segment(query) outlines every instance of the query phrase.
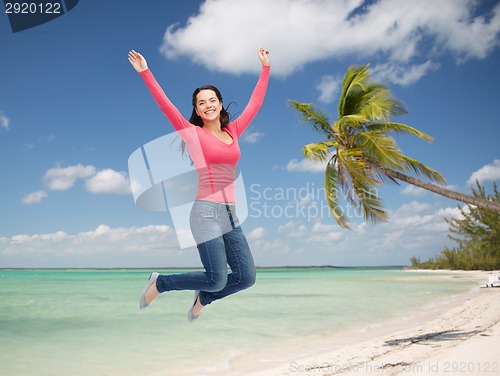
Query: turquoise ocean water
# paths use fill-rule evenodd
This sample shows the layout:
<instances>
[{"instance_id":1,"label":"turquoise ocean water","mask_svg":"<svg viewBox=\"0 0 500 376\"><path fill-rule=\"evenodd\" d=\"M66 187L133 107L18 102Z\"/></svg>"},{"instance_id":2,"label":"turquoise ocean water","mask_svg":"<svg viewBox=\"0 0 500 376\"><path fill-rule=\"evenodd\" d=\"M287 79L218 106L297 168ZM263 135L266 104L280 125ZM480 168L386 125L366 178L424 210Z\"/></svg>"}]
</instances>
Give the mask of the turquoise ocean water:
<instances>
[{"instance_id":1,"label":"turquoise ocean water","mask_svg":"<svg viewBox=\"0 0 500 376\"><path fill-rule=\"evenodd\" d=\"M392 317L410 315L428 303L470 290L475 285L469 281L440 276L434 273L407 273L395 268L367 269L342 268L338 269L266 269L258 271L257 284L250 289L209 305L195 324L187 324L187 312L192 302L193 293L189 291L164 293L146 310L139 311L138 298L151 271L144 270L0 270L0 360L1 374L7 376L63 376L196 375L217 375L217 370L226 367L230 361L250 352L287 344L295 344L348 329L374 325ZM180 270L162 270L163 273L178 273Z\"/></svg>"}]
</instances>

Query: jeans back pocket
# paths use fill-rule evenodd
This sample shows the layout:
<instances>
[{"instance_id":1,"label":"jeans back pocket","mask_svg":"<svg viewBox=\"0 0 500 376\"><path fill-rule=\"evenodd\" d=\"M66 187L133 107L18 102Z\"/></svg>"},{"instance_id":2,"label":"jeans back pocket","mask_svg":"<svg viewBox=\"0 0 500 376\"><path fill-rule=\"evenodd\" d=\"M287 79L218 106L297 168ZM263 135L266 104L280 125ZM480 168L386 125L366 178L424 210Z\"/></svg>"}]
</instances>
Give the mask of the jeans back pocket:
<instances>
[{"instance_id":1,"label":"jeans back pocket","mask_svg":"<svg viewBox=\"0 0 500 376\"><path fill-rule=\"evenodd\" d=\"M215 210L211 210L203 209L204 210L199 210L195 211L195 215L204 220L208 220L217 218L217 214Z\"/></svg>"}]
</instances>

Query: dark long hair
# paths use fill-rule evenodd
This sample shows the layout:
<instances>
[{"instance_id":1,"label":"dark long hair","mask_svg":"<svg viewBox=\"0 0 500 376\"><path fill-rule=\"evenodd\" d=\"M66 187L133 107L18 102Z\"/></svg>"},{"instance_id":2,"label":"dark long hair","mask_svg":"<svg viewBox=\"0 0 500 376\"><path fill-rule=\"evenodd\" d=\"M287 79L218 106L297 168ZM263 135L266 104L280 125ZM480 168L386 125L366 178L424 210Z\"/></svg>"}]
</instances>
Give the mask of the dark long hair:
<instances>
[{"instance_id":1,"label":"dark long hair","mask_svg":"<svg viewBox=\"0 0 500 376\"><path fill-rule=\"evenodd\" d=\"M196 99L198 93L203 90L212 90L216 95L218 99L222 105L223 101L222 96L220 92L215 86L211 85L205 85L198 88L193 92L192 99L192 104L193 108L191 116L189 122L197 126L203 127L203 123L201 118L196 112ZM230 120L230 115L224 107L222 107L220 114L221 129L224 129L228 124Z\"/></svg>"}]
</instances>

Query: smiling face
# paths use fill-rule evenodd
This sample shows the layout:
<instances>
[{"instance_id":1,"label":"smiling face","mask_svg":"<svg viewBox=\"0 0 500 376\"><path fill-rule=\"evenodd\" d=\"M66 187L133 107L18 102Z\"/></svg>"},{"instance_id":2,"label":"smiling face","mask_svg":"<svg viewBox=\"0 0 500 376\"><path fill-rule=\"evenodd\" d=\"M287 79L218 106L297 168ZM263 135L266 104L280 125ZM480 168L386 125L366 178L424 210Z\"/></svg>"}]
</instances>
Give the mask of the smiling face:
<instances>
[{"instance_id":1,"label":"smiling face","mask_svg":"<svg viewBox=\"0 0 500 376\"><path fill-rule=\"evenodd\" d=\"M222 109L222 102L218 98L216 94L213 90L207 89L205 90L201 90L196 96L196 113L202 120L204 124L215 121L220 119L220 113Z\"/></svg>"}]
</instances>

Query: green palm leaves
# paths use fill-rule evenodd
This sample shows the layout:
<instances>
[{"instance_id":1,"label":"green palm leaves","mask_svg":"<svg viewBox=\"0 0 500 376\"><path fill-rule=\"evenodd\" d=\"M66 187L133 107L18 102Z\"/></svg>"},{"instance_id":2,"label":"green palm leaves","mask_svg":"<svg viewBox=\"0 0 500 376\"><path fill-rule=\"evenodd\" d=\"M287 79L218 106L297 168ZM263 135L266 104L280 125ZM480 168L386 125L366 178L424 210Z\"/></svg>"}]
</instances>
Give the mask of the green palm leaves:
<instances>
[{"instance_id":1,"label":"green palm leaves","mask_svg":"<svg viewBox=\"0 0 500 376\"><path fill-rule=\"evenodd\" d=\"M370 75L367 66L351 66L345 76L338 106L338 120L330 123L327 114L313 105L290 100L290 106L299 112L301 122L309 125L323 136L326 140L303 146L303 155L308 159L327 162L325 173L325 187L327 203L336 220L342 226L349 229L348 222L340 205L340 191L344 193L344 197L356 208L362 211L366 221L375 222L387 219L387 214L375 188L385 182L397 183L392 172L407 173L424 176L433 182L444 183L445 179L435 170L403 154L391 134L409 134L430 142L432 137L410 126L390 121L392 117L406 114L403 104L395 99L385 84L369 81Z\"/></svg>"}]
</instances>

